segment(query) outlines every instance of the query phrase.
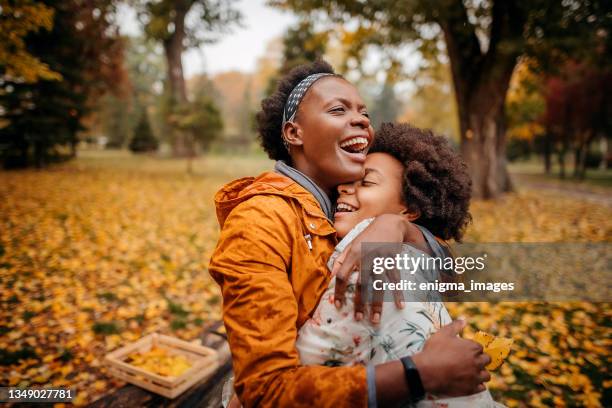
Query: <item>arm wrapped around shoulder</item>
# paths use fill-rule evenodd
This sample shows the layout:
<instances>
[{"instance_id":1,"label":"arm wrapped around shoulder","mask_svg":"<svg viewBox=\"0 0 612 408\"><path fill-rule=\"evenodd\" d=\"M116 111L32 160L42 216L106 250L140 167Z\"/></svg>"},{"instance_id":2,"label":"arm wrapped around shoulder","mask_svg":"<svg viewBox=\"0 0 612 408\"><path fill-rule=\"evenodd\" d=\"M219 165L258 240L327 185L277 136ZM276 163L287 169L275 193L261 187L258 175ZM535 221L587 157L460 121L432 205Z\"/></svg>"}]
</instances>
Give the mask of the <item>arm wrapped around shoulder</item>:
<instances>
[{"instance_id":1,"label":"arm wrapped around shoulder","mask_svg":"<svg viewBox=\"0 0 612 408\"><path fill-rule=\"evenodd\" d=\"M235 379L235 389L243 406L306 407L365 407L367 403L366 370L362 366L345 367L301 366L296 348L298 308L294 291L288 276L294 240L300 238L296 215L282 196L262 195L250 198L233 209L223 226L217 247L210 262L210 274L221 287L223 298L223 317L232 354Z\"/></svg>"}]
</instances>

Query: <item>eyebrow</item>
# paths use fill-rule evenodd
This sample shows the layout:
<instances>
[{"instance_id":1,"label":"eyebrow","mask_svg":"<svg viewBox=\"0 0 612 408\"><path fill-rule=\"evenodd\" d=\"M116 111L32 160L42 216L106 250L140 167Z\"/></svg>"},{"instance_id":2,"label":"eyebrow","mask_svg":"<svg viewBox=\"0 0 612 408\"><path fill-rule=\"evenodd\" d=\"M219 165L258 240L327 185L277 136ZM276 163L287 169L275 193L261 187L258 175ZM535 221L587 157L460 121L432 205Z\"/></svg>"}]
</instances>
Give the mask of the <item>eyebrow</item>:
<instances>
[{"instance_id":1,"label":"eyebrow","mask_svg":"<svg viewBox=\"0 0 612 408\"><path fill-rule=\"evenodd\" d=\"M332 104L337 101L339 101L345 105L350 106L354 105L348 99L341 97L335 97L325 106L328 106ZM359 109L367 108L366 107L364 103L359 103L357 107Z\"/></svg>"},{"instance_id":2,"label":"eyebrow","mask_svg":"<svg viewBox=\"0 0 612 408\"><path fill-rule=\"evenodd\" d=\"M376 173L380 175L381 175L381 172L376 169L372 168L366 168L365 171L365 175L368 175L370 173Z\"/></svg>"}]
</instances>

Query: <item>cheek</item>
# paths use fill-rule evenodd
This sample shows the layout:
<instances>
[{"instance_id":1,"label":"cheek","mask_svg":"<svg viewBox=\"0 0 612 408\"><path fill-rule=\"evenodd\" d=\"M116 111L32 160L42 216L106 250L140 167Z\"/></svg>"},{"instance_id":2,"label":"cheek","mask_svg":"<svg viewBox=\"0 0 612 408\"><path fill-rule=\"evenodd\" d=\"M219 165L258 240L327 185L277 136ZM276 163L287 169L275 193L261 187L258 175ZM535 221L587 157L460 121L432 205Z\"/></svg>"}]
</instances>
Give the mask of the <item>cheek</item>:
<instances>
[{"instance_id":1,"label":"cheek","mask_svg":"<svg viewBox=\"0 0 612 408\"><path fill-rule=\"evenodd\" d=\"M387 199L381 190L374 187L361 187L358 191L357 197L358 197L360 209L360 213L364 216L368 217L380 215L384 209L384 204Z\"/></svg>"},{"instance_id":2,"label":"cheek","mask_svg":"<svg viewBox=\"0 0 612 408\"><path fill-rule=\"evenodd\" d=\"M401 204L400 206L396 192L380 187L371 187L367 188L361 187L358 193L359 202L361 211L364 216L371 217L389 213L396 213L400 211Z\"/></svg>"}]
</instances>

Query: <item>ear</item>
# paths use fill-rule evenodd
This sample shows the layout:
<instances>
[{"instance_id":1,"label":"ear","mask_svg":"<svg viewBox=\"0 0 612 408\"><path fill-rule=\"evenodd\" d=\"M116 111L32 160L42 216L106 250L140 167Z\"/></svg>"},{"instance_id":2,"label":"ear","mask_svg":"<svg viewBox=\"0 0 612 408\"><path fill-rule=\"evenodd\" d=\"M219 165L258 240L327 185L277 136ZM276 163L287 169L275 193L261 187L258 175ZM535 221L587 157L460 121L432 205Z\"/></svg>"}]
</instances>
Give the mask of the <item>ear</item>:
<instances>
[{"instance_id":1,"label":"ear","mask_svg":"<svg viewBox=\"0 0 612 408\"><path fill-rule=\"evenodd\" d=\"M416 210L418 211L413 212L406 208L404 208L400 213L400 215L403 215L407 220L411 222L417 220L419 217L420 219L420 211Z\"/></svg>"},{"instance_id":2,"label":"ear","mask_svg":"<svg viewBox=\"0 0 612 408\"><path fill-rule=\"evenodd\" d=\"M303 145L302 135L302 131L300 127L297 123L293 122L286 122L283 128L283 137L290 145L295 146L299 146Z\"/></svg>"}]
</instances>

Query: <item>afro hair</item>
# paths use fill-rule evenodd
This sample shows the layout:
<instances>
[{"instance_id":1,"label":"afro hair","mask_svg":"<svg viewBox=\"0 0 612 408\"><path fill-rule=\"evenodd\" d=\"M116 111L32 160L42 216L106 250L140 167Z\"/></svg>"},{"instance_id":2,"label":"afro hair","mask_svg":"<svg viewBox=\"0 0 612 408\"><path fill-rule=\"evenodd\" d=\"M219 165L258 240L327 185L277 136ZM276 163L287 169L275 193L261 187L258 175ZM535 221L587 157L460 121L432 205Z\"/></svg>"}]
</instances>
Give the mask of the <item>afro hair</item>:
<instances>
[{"instance_id":1,"label":"afro hair","mask_svg":"<svg viewBox=\"0 0 612 408\"><path fill-rule=\"evenodd\" d=\"M280 79L274 92L268 97L263 100L261 104L261 109L256 116L258 135L261 144L270 159L275 160L283 160L288 162L292 159L284 146L282 136L282 121L284 106L292 90L305 78L313 74L320 73L325 73L336 74L330 64L322 60L318 60L312 63L301 65L296 67Z\"/></svg>"},{"instance_id":2,"label":"afro hair","mask_svg":"<svg viewBox=\"0 0 612 408\"><path fill-rule=\"evenodd\" d=\"M445 137L435 135L432 131L420 129L407 124L384 123L376 134L374 143L369 153L379 152L391 155L403 164L404 168L402 179L402 195L404 202L411 212L420 212L420 217L414 222L428 229L437 237L447 240L452 238L459 242L462 238L465 228L471 220L469 205L471 197L471 180L466 165Z\"/></svg>"}]
</instances>

